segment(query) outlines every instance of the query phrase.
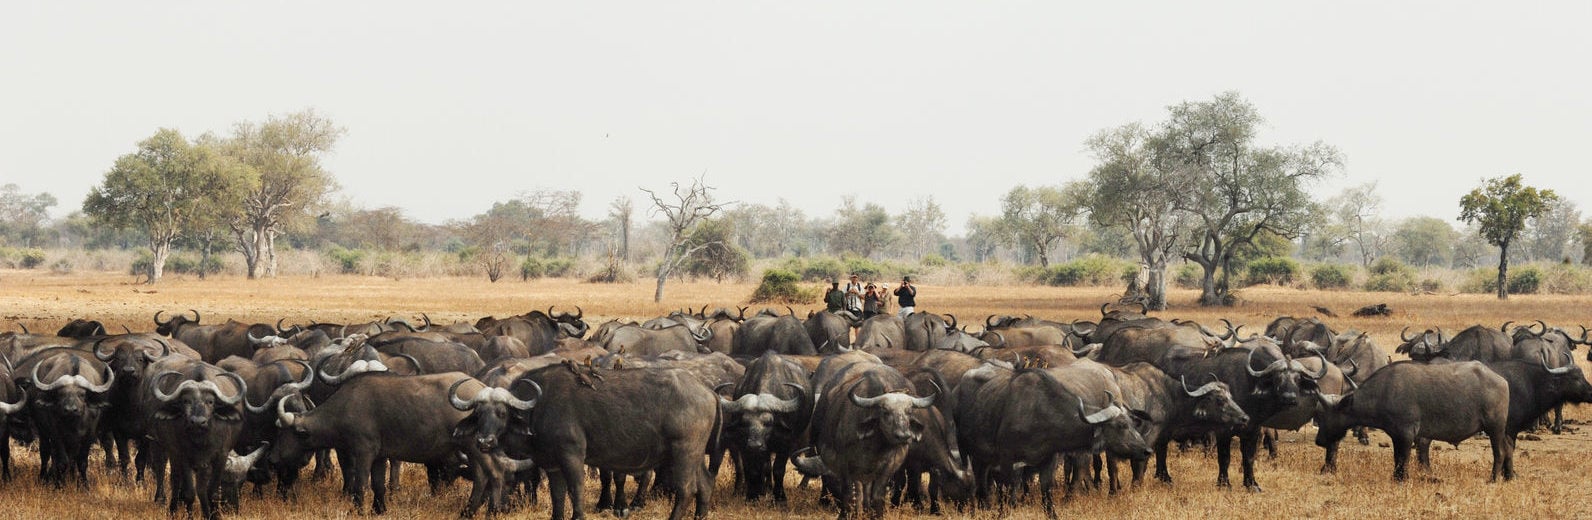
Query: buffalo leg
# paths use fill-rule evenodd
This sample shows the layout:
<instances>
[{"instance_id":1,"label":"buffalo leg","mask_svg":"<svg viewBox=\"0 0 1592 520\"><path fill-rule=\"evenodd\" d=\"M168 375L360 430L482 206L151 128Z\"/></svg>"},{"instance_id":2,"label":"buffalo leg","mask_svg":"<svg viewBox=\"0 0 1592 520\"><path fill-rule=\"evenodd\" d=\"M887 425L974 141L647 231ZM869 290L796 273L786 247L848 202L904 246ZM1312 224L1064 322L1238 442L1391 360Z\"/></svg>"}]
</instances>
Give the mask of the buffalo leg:
<instances>
[{"instance_id":1,"label":"buffalo leg","mask_svg":"<svg viewBox=\"0 0 1592 520\"><path fill-rule=\"evenodd\" d=\"M1410 437L1402 432L1392 435L1392 440L1394 460L1394 465L1393 480L1401 482L1407 479L1407 465L1412 444Z\"/></svg>"},{"instance_id":2,"label":"buffalo leg","mask_svg":"<svg viewBox=\"0 0 1592 520\"><path fill-rule=\"evenodd\" d=\"M1041 498L1041 502L1047 518L1056 519L1057 515L1053 500L1053 489L1057 464L1054 458L1041 467L1039 479L1039 491ZM1069 497L1071 493L1071 486L1068 484L1066 493Z\"/></svg>"},{"instance_id":3,"label":"buffalo leg","mask_svg":"<svg viewBox=\"0 0 1592 520\"><path fill-rule=\"evenodd\" d=\"M770 469L770 482L772 490L773 499L775 503L780 504L787 502L785 491L785 476L788 464L788 455L784 450L775 455L773 464Z\"/></svg>"},{"instance_id":4,"label":"buffalo leg","mask_svg":"<svg viewBox=\"0 0 1592 520\"><path fill-rule=\"evenodd\" d=\"M551 520L560 520L564 519L565 504L564 499L568 492L568 481L570 477L561 469L550 468L547 472L549 491L549 496L552 510L551 515ZM578 472L575 478L579 478Z\"/></svg>"},{"instance_id":5,"label":"buffalo leg","mask_svg":"<svg viewBox=\"0 0 1592 520\"><path fill-rule=\"evenodd\" d=\"M1354 433L1357 440L1361 445L1369 445L1370 443L1368 428L1364 426L1359 426L1354 428Z\"/></svg>"},{"instance_id":6,"label":"buffalo leg","mask_svg":"<svg viewBox=\"0 0 1592 520\"><path fill-rule=\"evenodd\" d=\"M1231 457L1231 445L1232 435L1222 435L1215 440L1217 454L1218 476L1217 483L1218 487L1230 487L1229 472L1229 468Z\"/></svg>"},{"instance_id":7,"label":"buffalo leg","mask_svg":"<svg viewBox=\"0 0 1592 520\"><path fill-rule=\"evenodd\" d=\"M598 477L600 489L599 499L596 503L594 510L598 512L614 508L613 493L613 486L612 484L615 472L608 470L598 469Z\"/></svg>"},{"instance_id":8,"label":"buffalo leg","mask_svg":"<svg viewBox=\"0 0 1592 520\"><path fill-rule=\"evenodd\" d=\"M1419 469L1430 475L1432 469L1431 466L1430 449L1432 440L1427 438L1417 438L1415 442L1415 447Z\"/></svg>"},{"instance_id":9,"label":"buffalo leg","mask_svg":"<svg viewBox=\"0 0 1592 520\"><path fill-rule=\"evenodd\" d=\"M1173 480L1167 468L1169 440L1159 440L1153 448L1156 465L1155 479L1167 484L1171 484Z\"/></svg>"},{"instance_id":10,"label":"buffalo leg","mask_svg":"<svg viewBox=\"0 0 1592 520\"><path fill-rule=\"evenodd\" d=\"M211 464L195 466L192 471L202 515L207 520L219 520L221 515L215 499L218 492L220 483L217 478L219 473L216 469L224 466L225 457L222 457L222 465L218 465L213 462Z\"/></svg>"},{"instance_id":11,"label":"buffalo leg","mask_svg":"<svg viewBox=\"0 0 1592 520\"><path fill-rule=\"evenodd\" d=\"M1333 442L1324 447L1325 452L1323 464L1318 472L1324 474L1328 474L1335 473L1336 469L1336 461L1341 440Z\"/></svg>"},{"instance_id":12,"label":"buffalo leg","mask_svg":"<svg viewBox=\"0 0 1592 520\"><path fill-rule=\"evenodd\" d=\"M1513 458L1514 438L1504 433L1501 427L1489 433L1489 438L1493 452L1493 473L1489 482L1495 482L1500 473L1506 481L1514 479Z\"/></svg>"},{"instance_id":13,"label":"buffalo leg","mask_svg":"<svg viewBox=\"0 0 1592 520\"><path fill-rule=\"evenodd\" d=\"M1563 403L1555 406L1553 412L1554 417L1551 428L1552 433L1556 435L1562 434L1563 428Z\"/></svg>"},{"instance_id":14,"label":"buffalo leg","mask_svg":"<svg viewBox=\"0 0 1592 520\"><path fill-rule=\"evenodd\" d=\"M635 476L637 483L637 492L634 493L629 508L632 512L642 509L645 505L646 500L648 493L644 492L654 483L653 472L649 471L643 471Z\"/></svg>"},{"instance_id":15,"label":"buffalo leg","mask_svg":"<svg viewBox=\"0 0 1592 520\"><path fill-rule=\"evenodd\" d=\"M625 492L626 482L628 475L624 473L616 471L606 472L612 476L613 486L612 509L614 516L621 518L628 516L629 512L625 499ZM645 486L638 482L636 493L638 497L645 494L646 490Z\"/></svg>"},{"instance_id":16,"label":"buffalo leg","mask_svg":"<svg viewBox=\"0 0 1592 520\"><path fill-rule=\"evenodd\" d=\"M327 478L330 474L332 465L331 461L330 450L317 450L314 455L315 465L311 477L311 482L320 482Z\"/></svg>"},{"instance_id":17,"label":"buffalo leg","mask_svg":"<svg viewBox=\"0 0 1592 520\"><path fill-rule=\"evenodd\" d=\"M179 465L174 464L170 471L171 489L171 497L168 508L168 515L174 515L178 512L179 504L191 515L194 501L194 492L193 473L186 464Z\"/></svg>"},{"instance_id":18,"label":"buffalo leg","mask_svg":"<svg viewBox=\"0 0 1592 520\"><path fill-rule=\"evenodd\" d=\"M1254 477L1254 466L1259 446L1260 432L1246 432L1240 436L1240 442L1245 488L1253 492L1261 492L1262 489Z\"/></svg>"},{"instance_id":19,"label":"buffalo leg","mask_svg":"<svg viewBox=\"0 0 1592 520\"><path fill-rule=\"evenodd\" d=\"M378 457L372 461L369 472L370 484L372 495L371 509L374 514L380 515L386 513L386 502L389 486L385 478L389 468L390 460ZM397 463L392 463L390 467L396 467Z\"/></svg>"},{"instance_id":20,"label":"buffalo leg","mask_svg":"<svg viewBox=\"0 0 1592 520\"><path fill-rule=\"evenodd\" d=\"M490 458L478 452L471 452L472 462L470 469L472 482L471 492L464 509L460 513L460 518L472 518L487 499L491 478L488 474L490 470L486 466L493 463ZM489 506L489 512L497 505Z\"/></svg>"}]
</instances>

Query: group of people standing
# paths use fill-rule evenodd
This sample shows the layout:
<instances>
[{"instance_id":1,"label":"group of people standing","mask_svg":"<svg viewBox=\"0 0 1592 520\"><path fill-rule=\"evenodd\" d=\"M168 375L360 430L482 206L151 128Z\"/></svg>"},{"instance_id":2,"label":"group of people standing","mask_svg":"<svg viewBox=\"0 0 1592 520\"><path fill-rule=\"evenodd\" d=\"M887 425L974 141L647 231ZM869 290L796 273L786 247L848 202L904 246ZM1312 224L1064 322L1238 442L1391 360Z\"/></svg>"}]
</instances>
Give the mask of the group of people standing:
<instances>
[{"instance_id":1,"label":"group of people standing","mask_svg":"<svg viewBox=\"0 0 1592 520\"><path fill-rule=\"evenodd\" d=\"M918 289L912 284L911 276L904 276L900 285L892 292L887 285L870 282L863 283L859 275L853 273L843 289L840 282L832 280L831 287L825 295L826 309L831 312L849 311L865 319L888 312L893 294L899 306L899 315L904 317L915 311L915 297Z\"/></svg>"}]
</instances>

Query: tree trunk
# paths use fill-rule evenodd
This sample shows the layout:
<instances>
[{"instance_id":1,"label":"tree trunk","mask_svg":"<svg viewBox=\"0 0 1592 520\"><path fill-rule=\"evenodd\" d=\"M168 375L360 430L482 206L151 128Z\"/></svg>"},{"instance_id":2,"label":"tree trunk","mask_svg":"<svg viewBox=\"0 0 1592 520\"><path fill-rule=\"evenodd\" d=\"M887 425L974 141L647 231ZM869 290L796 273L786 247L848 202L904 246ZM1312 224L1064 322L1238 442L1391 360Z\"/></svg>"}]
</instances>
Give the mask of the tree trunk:
<instances>
[{"instance_id":1,"label":"tree trunk","mask_svg":"<svg viewBox=\"0 0 1592 520\"><path fill-rule=\"evenodd\" d=\"M278 271L277 258L275 254L274 245L275 231L266 230L264 234L265 239L266 277L276 278Z\"/></svg>"},{"instance_id":2,"label":"tree trunk","mask_svg":"<svg viewBox=\"0 0 1592 520\"><path fill-rule=\"evenodd\" d=\"M201 240L201 257L198 276L200 280L205 280L207 275L208 260L210 259L213 239L208 237Z\"/></svg>"},{"instance_id":3,"label":"tree trunk","mask_svg":"<svg viewBox=\"0 0 1592 520\"><path fill-rule=\"evenodd\" d=\"M657 278L654 299L655 303L661 303L663 299L665 283L672 270L673 258L674 254L672 248L665 255L660 264L656 273Z\"/></svg>"},{"instance_id":4,"label":"tree trunk","mask_svg":"<svg viewBox=\"0 0 1592 520\"><path fill-rule=\"evenodd\" d=\"M1500 254L1497 285L1497 296L1499 300L1508 300L1508 294L1507 281L1509 242L1503 242L1500 246Z\"/></svg>"},{"instance_id":5,"label":"tree trunk","mask_svg":"<svg viewBox=\"0 0 1592 520\"><path fill-rule=\"evenodd\" d=\"M250 280L258 279L260 262L260 253L258 235L252 226L246 229L232 228L238 241L238 251L243 254L246 265L246 277Z\"/></svg>"},{"instance_id":6,"label":"tree trunk","mask_svg":"<svg viewBox=\"0 0 1592 520\"><path fill-rule=\"evenodd\" d=\"M151 244L151 250L153 257L148 273L148 278L147 283L151 285L155 284L160 281L163 275L164 265L169 255L170 249L169 241L164 243L155 243Z\"/></svg>"},{"instance_id":7,"label":"tree trunk","mask_svg":"<svg viewBox=\"0 0 1592 520\"><path fill-rule=\"evenodd\" d=\"M1165 277L1166 265L1163 261L1149 264L1147 272L1147 279L1144 290L1149 301L1148 305L1151 310L1163 310L1167 309L1166 294L1166 282Z\"/></svg>"},{"instance_id":8,"label":"tree trunk","mask_svg":"<svg viewBox=\"0 0 1592 520\"><path fill-rule=\"evenodd\" d=\"M1042 268L1048 268L1049 262L1048 255L1045 247L1036 241L1034 245L1035 251L1039 257L1040 263Z\"/></svg>"},{"instance_id":9,"label":"tree trunk","mask_svg":"<svg viewBox=\"0 0 1592 520\"><path fill-rule=\"evenodd\" d=\"M1216 277L1216 262L1211 262L1208 264L1200 263L1203 271L1202 280L1202 293L1199 301L1201 305L1208 306L1220 305L1222 302L1217 290Z\"/></svg>"}]
</instances>

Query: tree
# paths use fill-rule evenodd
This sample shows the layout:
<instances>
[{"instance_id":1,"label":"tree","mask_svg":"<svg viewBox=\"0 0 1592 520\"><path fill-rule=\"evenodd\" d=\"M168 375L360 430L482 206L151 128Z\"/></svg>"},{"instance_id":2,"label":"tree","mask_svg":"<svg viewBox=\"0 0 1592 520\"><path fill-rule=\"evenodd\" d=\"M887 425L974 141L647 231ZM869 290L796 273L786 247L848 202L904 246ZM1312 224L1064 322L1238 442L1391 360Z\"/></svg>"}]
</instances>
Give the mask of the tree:
<instances>
[{"instance_id":1,"label":"tree","mask_svg":"<svg viewBox=\"0 0 1592 520\"><path fill-rule=\"evenodd\" d=\"M1389 241L1384 224L1378 216L1381 212L1382 198L1376 192L1376 183L1372 182L1346 189L1326 203L1336 224L1342 228L1346 240L1355 246L1363 267L1369 267L1372 261L1383 255Z\"/></svg>"},{"instance_id":2,"label":"tree","mask_svg":"<svg viewBox=\"0 0 1592 520\"><path fill-rule=\"evenodd\" d=\"M620 196L611 202L609 215L617 229L618 249L618 258L626 261L630 260L630 237L634 205L632 200L626 196Z\"/></svg>"},{"instance_id":3,"label":"tree","mask_svg":"<svg viewBox=\"0 0 1592 520\"><path fill-rule=\"evenodd\" d=\"M836 219L829 232L829 247L838 254L851 254L866 258L878 251L887 249L896 244L901 236L892 223L889 215L883 207L874 203L868 203L859 207L854 196L843 196L842 205L836 213Z\"/></svg>"},{"instance_id":4,"label":"tree","mask_svg":"<svg viewBox=\"0 0 1592 520\"><path fill-rule=\"evenodd\" d=\"M683 191L679 182L671 182L672 194L661 196L653 190L641 188L653 200L653 213L663 215L669 235L669 239L656 272L655 302L662 302L666 280L683 262L705 248L722 243L718 241L698 242L693 237L696 227L734 202L721 203L715 202L711 193L714 188L703 183L703 177L698 177Z\"/></svg>"},{"instance_id":5,"label":"tree","mask_svg":"<svg viewBox=\"0 0 1592 520\"><path fill-rule=\"evenodd\" d=\"M1166 270L1168 262L1190 231L1187 213L1178 210L1180 199L1189 191L1184 184L1192 180L1170 162L1158 160L1156 142L1142 125L1133 123L1103 131L1091 137L1086 143L1099 162L1089 173L1090 218L1099 226L1124 228L1131 233L1146 280L1144 290L1152 310L1166 309Z\"/></svg>"},{"instance_id":6,"label":"tree","mask_svg":"<svg viewBox=\"0 0 1592 520\"><path fill-rule=\"evenodd\" d=\"M1505 301L1508 297L1507 277L1509 248L1524 227L1528 219L1541 217L1559 197L1552 191L1523 185L1520 173L1504 177L1485 179L1482 185L1460 199L1461 213L1459 219L1465 222L1478 224L1480 234L1491 244L1499 248L1498 287L1498 298Z\"/></svg>"},{"instance_id":7,"label":"tree","mask_svg":"<svg viewBox=\"0 0 1592 520\"><path fill-rule=\"evenodd\" d=\"M461 227L467 241L476 249L474 258L482 267L493 284L504 275L513 257L513 242L524 235L535 220L536 210L523 200L514 200L494 203L486 212L475 216Z\"/></svg>"},{"instance_id":8,"label":"tree","mask_svg":"<svg viewBox=\"0 0 1592 520\"><path fill-rule=\"evenodd\" d=\"M966 224L967 233L966 238L967 244L971 250L974 262L986 262L992 257L1003 241L999 217L991 216L975 215L970 216Z\"/></svg>"},{"instance_id":9,"label":"tree","mask_svg":"<svg viewBox=\"0 0 1592 520\"><path fill-rule=\"evenodd\" d=\"M1439 218L1422 216L1405 219L1394 230L1391 236L1392 249L1399 258L1408 264L1420 266L1440 266L1447 267L1452 265L1454 248L1460 237L1459 233L1447 222Z\"/></svg>"},{"instance_id":10,"label":"tree","mask_svg":"<svg viewBox=\"0 0 1592 520\"><path fill-rule=\"evenodd\" d=\"M1334 148L1319 142L1307 146L1269 147L1256 144L1256 131L1263 121L1255 107L1234 92L1225 92L1206 102L1186 102L1168 108L1170 115L1156 136L1159 160L1167 162L1163 167L1187 176L1187 197L1179 198L1177 208L1193 215L1196 231L1184 258L1201 266L1203 271L1201 305L1229 304L1229 281L1235 249L1250 243L1264 231L1290 239L1296 238L1307 222L1311 200L1304 188L1342 166L1341 154Z\"/></svg>"},{"instance_id":11,"label":"tree","mask_svg":"<svg viewBox=\"0 0 1592 520\"><path fill-rule=\"evenodd\" d=\"M84 203L84 212L102 224L120 228L138 228L144 232L153 258L148 273L148 284L159 283L173 241L202 223L207 200L227 200L247 188L246 176L241 168L210 148L191 144L176 130L160 129L156 134L140 142L138 151L118 158L100 186L93 188Z\"/></svg>"},{"instance_id":12,"label":"tree","mask_svg":"<svg viewBox=\"0 0 1592 520\"><path fill-rule=\"evenodd\" d=\"M1527 260L1548 261L1557 262L1571 257L1576 236L1576 230L1581 221L1581 215L1573 201L1561 198L1549 204L1542 215L1529 219L1520 238L1520 244Z\"/></svg>"},{"instance_id":13,"label":"tree","mask_svg":"<svg viewBox=\"0 0 1592 520\"><path fill-rule=\"evenodd\" d=\"M684 264L683 271L692 277L707 277L721 283L728 277L742 277L749 273L749 252L735 245L736 225L730 218L711 218L703 221L692 233L691 240L696 243L707 244Z\"/></svg>"},{"instance_id":14,"label":"tree","mask_svg":"<svg viewBox=\"0 0 1592 520\"><path fill-rule=\"evenodd\" d=\"M1030 248L1038 257L1041 267L1048 267L1050 250L1061 239L1067 235L1075 219L1082 209L1081 198L1071 197L1063 188L1050 186L1028 187L1019 184L1002 197L1002 226L1013 243Z\"/></svg>"},{"instance_id":15,"label":"tree","mask_svg":"<svg viewBox=\"0 0 1592 520\"><path fill-rule=\"evenodd\" d=\"M944 238L943 234L946 224L946 217L940 206L930 196L911 200L906 210L895 218L896 226L901 232L907 254L914 258L920 258L938 249L938 245Z\"/></svg>"},{"instance_id":16,"label":"tree","mask_svg":"<svg viewBox=\"0 0 1592 520\"><path fill-rule=\"evenodd\" d=\"M239 122L226 146L227 153L245 165L256 179L253 190L244 197L240 216L229 224L246 262L248 279L256 279L264 267L265 276L274 277L277 271L275 241L279 235L310 220L316 208L335 187L335 182L320 164L321 156L331 151L345 131L311 109L282 116L271 116L263 123Z\"/></svg>"},{"instance_id":17,"label":"tree","mask_svg":"<svg viewBox=\"0 0 1592 520\"><path fill-rule=\"evenodd\" d=\"M49 209L57 204L57 199L51 194L42 192L30 195L23 193L17 184L11 183L0 186L0 243L9 238L17 240L22 247L35 247L38 240L42 225L48 218Z\"/></svg>"},{"instance_id":18,"label":"tree","mask_svg":"<svg viewBox=\"0 0 1592 520\"><path fill-rule=\"evenodd\" d=\"M1577 231L1582 250L1582 257L1581 261L1583 265L1592 265L1592 220L1579 225Z\"/></svg>"}]
</instances>

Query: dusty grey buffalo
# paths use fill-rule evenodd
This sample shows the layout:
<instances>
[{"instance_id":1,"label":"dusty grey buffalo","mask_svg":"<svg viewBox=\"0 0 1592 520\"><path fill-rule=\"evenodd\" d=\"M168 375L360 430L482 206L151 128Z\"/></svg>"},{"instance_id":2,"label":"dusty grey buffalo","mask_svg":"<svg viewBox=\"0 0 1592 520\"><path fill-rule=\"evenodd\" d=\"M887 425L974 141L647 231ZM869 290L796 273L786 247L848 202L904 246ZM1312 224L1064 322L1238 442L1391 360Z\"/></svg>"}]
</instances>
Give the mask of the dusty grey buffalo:
<instances>
[{"instance_id":1,"label":"dusty grey buffalo","mask_svg":"<svg viewBox=\"0 0 1592 520\"><path fill-rule=\"evenodd\" d=\"M621 352L637 355L658 355L673 351L695 353L706 351L704 343L710 339L711 331L705 327L694 329L684 324L675 324L658 329L649 329L642 326L623 326L611 329L601 346L613 354Z\"/></svg>"},{"instance_id":2,"label":"dusty grey buffalo","mask_svg":"<svg viewBox=\"0 0 1592 520\"><path fill-rule=\"evenodd\" d=\"M1349 428L1363 425L1383 430L1392 438L1394 462L1393 479L1401 481L1407 477L1407 463L1412 446L1418 448L1418 460L1424 470L1430 470L1429 446L1432 439L1457 444L1480 433L1486 433L1493 449L1492 480L1513 478L1513 442L1508 430L1510 387L1505 379L1478 361L1428 364L1415 362L1396 362L1379 370L1354 392L1340 397L1326 394L1319 397L1326 406L1326 412L1319 417L1318 445L1329 447L1342 439ZM1336 467L1330 449L1325 471Z\"/></svg>"},{"instance_id":3,"label":"dusty grey buffalo","mask_svg":"<svg viewBox=\"0 0 1592 520\"><path fill-rule=\"evenodd\" d=\"M810 313L803 324L813 344L820 346L825 354L837 352L842 348L850 348L852 344L851 335L852 328L860 324L861 319L848 311L837 311L833 312L826 310Z\"/></svg>"},{"instance_id":4,"label":"dusty grey buffalo","mask_svg":"<svg viewBox=\"0 0 1592 520\"><path fill-rule=\"evenodd\" d=\"M735 337L731 355L738 359L751 359L759 356L766 351L772 351L784 355L817 355L817 348L800 320L791 314L782 316L759 316L747 319L741 325Z\"/></svg>"},{"instance_id":5,"label":"dusty grey buffalo","mask_svg":"<svg viewBox=\"0 0 1592 520\"><path fill-rule=\"evenodd\" d=\"M1475 360L1485 363L1512 358L1513 343L1504 332L1475 324L1451 338L1446 337L1441 329L1430 329L1414 336L1408 336L1408 327L1400 332L1401 345L1395 349L1396 353L1406 354L1414 361L1427 361L1440 357L1458 361Z\"/></svg>"},{"instance_id":6,"label":"dusty grey buffalo","mask_svg":"<svg viewBox=\"0 0 1592 520\"><path fill-rule=\"evenodd\" d=\"M195 310L189 309L195 316L190 320L184 315L177 315L165 321L159 319L162 313L158 311L154 316L157 333L181 341L199 353L202 360L208 363L215 363L229 356L252 357L254 346L248 338L271 336L276 334L276 328L268 324L247 324L231 320L219 325L204 325L200 323L202 316Z\"/></svg>"},{"instance_id":7,"label":"dusty grey buffalo","mask_svg":"<svg viewBox=\"0 0 1592 520\"><path fill-rule=\"evenodd\" d=\"M864 320L859 327L852 347L863 349L890 348L905 348L906 342L906 336L904 320L900 316L880 314Z\"/></svg>"}]
</instances>

